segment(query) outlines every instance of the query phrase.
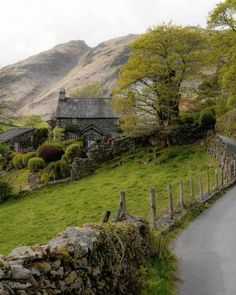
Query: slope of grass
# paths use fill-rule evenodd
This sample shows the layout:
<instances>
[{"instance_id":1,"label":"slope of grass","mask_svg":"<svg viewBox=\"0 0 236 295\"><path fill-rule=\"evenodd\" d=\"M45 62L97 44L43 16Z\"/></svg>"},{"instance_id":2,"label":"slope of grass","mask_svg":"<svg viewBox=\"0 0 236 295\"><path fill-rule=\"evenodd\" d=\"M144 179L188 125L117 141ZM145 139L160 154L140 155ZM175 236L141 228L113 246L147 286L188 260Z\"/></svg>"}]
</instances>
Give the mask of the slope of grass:
<instances>
[{"instance_id":1,"label":"slope of grass","mask_svg":"<svg viewBox=\"0 0 236 295\"><path fill-rule=\"evenodd\" d=\"M151 149L147 148L140 149L133 154L127 155L100 169L93 175L85 178L79 181L61 184L45 187L33 192L7 202L0 205L0 253L5 254L16 246L27 245L40 242L45 242L69 225L81 225L85 223L98 222L104 210L108 209L115 213L118 205L118 192L121 188L126 192L127 204L127 209L131 214L140 215L146 218L149 216L149 191L150 187L155 187L157 192L157 202L158 214L166 210L168 205L168 199L166 191L166 185L171 182L176 185L178 180L188 180L190 176L196 176L200 174L204 174L207 166L215 166L214 161L208 156L204 150L197 146L189 146L187 147L172 147L162 151L155 160L155 155ZM177 194L174 185L174 193L177 198ZM186 196L188 187L186 182Z\"/></svg>"}]
</instances>

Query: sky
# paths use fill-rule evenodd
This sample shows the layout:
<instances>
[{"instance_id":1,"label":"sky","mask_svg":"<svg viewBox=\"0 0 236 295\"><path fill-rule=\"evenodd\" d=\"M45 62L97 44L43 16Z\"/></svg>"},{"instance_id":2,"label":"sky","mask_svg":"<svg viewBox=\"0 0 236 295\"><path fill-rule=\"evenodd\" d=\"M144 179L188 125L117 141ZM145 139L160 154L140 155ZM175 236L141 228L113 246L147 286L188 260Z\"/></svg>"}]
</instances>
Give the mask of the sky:
<instances>
[{"instance_id":1,"label":"sky","mask_svg":"<svg viewBox=\"0 0 236 295\"><path fill-rule=\"evenodd\" d=\"M13 63L45 50L49 49L58 44L67 42L73 40L83 40L90 46L95 46L101 42L113 38L133 33L143 33L149 28L158 24L171 22L180 25L195 25L206 26L206 21L208 14L220 0L8 0L4 1L2 0L0 12L0 67Z\"/></svg>"}]
</instances>

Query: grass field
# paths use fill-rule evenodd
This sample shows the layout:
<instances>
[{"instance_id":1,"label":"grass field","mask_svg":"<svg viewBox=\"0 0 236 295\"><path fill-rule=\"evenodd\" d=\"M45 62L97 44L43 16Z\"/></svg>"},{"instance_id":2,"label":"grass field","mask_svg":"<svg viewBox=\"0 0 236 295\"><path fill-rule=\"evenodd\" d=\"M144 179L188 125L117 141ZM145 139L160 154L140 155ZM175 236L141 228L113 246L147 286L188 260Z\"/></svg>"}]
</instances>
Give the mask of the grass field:
<instances>
[{"instance_id":1,"label":"grass field","mask_svg":"<svg viewBox=\"0 0 236 295\"><path fill-rule=\"evenodd\" d=\"M174 193L177 199L177 194L175 190L176 185L179 180L185 180L185 195L188 195L188 186L187 182L190 176L196 177L199 175L204 175L207 167L210 166L214 168L216 164L206 153L203 149L198 146L188 146L186 147L173 147L163 150L155 159L153 149L147 148L139 149L133 154L127 155L97 170L95 174L78 181L50 186L45 187L24 195L16 199L10 200L0 205L0 253L5 254L13 248L17 246L34 244L39 242L42 243L53 237L59 232L69 225L81 225L85 223L98 222L104 210L108 209L115 213L118 205L118 193L120 189L126 191L127 205L127 212L149 218L149 191L150 187L156 188L157 194L157 202L158 214L166 210L168 205L168 200L166 190L167 184L171 182L174 186ZM25 176L27 171L18 172L18 177L14 173L12 176L18 187L21 181L24 188L26 178ZM197 188L197 183L195 180L195 191Z\"/></svg>"}]
</instances>

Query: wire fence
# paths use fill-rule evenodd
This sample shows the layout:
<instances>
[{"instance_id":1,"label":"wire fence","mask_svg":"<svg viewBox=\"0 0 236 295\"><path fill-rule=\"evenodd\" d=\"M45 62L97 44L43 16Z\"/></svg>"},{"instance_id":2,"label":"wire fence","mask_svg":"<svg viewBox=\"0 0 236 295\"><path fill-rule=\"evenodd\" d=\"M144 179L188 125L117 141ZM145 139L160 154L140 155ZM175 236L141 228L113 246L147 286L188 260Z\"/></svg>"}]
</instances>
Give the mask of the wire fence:
<instances>
[{"instance_id":1,"label":"wire fence","mask_svg":"<svg viewBox=\"0 0 236 295\"><path fill-rule=\"evenodd\" d=\"M215 195L231 185L236 181L236 160L226 161L227 164L221 168L208 167L201 175L190 177L187 179L181 180L174 182L168 183L166 187L159 190L154 187L149 190L149 205L148 202L144 208L140 209L140 213L144 213L141 215L155 227L174 222L175 219L181 217L186 212L190 205L197 202L201 203L205 202ZM126 192L122 191L120 193L120 201L115 220L122 219L122 215L127 213ZM107 222L110 215L109 210L104 212L101 222ZM162 199L166 202L163 210L163 204L161 210L158 206L158 200ZM147 209L149 212L147 215Z\"/></svg>"}]
</instances>

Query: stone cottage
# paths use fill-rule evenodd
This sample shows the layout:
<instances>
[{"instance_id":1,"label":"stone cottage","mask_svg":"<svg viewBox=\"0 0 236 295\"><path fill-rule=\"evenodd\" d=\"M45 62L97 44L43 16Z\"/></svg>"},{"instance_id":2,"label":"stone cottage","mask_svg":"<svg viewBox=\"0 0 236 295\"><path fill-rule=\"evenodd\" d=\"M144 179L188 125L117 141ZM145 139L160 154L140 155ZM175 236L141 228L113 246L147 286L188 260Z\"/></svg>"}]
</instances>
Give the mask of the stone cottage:
<instances>
[{"instance_id":1,"label":"stone cottage","mask_svg":"<svg viewBox=\"0 0 236 295\"><path fill-rule=\"evenodd\" d=\"M7 144L17 152L20 152L21 150L26 148L32 145L33 136L34 128L13 128L9 130L0 134L0 143Z\"/></svg>"},{"instance_id":2,"label":"stone cottage","mask_svg":"<svg viewBox=\"0 0 236 295\"><path fill-rule=\"evenodd\" d=\"M87 143L102 138L110 138L108 137L116 138L120 137L118 125L119 123L119 117L112 109L111 102L111 98L71 98L67 97L64 89L60 89L59 96L56 112L55 118L58 126L65 128L67 133L68 137L73 137L73 135L82 136Z\"/></svg>"}]
</instances>

